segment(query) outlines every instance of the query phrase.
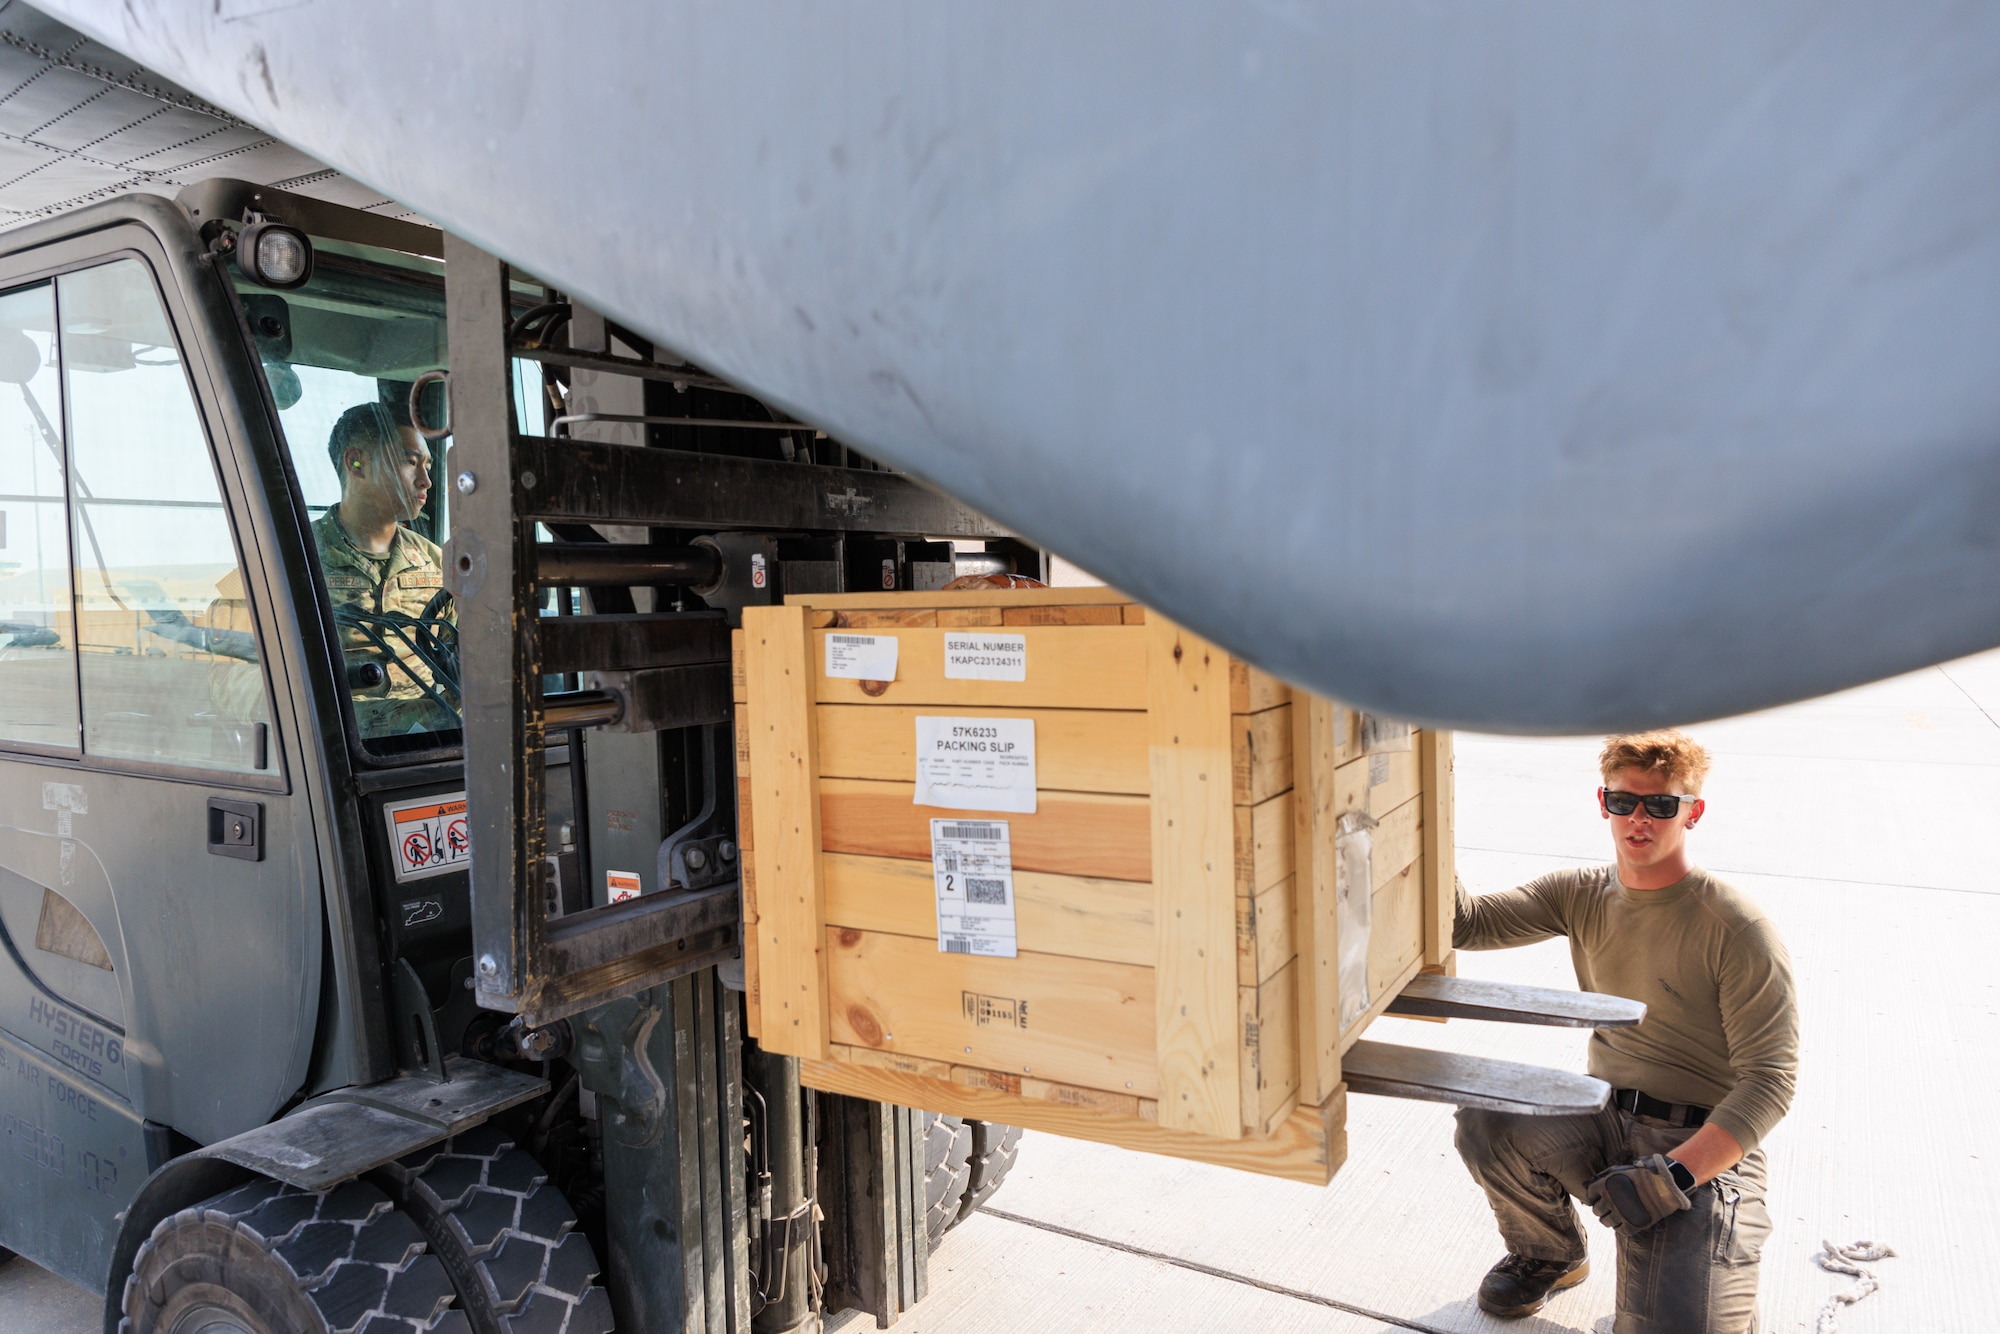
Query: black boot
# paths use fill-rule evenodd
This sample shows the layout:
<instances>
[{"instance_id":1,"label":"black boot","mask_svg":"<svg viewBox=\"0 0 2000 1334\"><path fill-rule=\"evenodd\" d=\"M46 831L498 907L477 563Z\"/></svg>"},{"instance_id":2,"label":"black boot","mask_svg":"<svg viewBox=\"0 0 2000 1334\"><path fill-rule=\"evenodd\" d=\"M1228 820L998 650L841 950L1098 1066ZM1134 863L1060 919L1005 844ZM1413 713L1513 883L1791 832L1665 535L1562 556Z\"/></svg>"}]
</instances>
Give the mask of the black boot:
<instances>
[{"instance_id":1,"label":"black boot","mask_svg":"<svg viewBox=\"0 0 2000 1334\"><path fill-rule=\"evenodd\" d=\"M1479 1287L1478 1302L1481 1309L1493 1315L1506 1318L1524 1317L1542 1310L1551 1292L1577 1286L1588 1277L1589 1266L1587 1257L1571 1262L1541 1260L1509 1254L1488 1272Z\"/></svg>"}]
</instances>

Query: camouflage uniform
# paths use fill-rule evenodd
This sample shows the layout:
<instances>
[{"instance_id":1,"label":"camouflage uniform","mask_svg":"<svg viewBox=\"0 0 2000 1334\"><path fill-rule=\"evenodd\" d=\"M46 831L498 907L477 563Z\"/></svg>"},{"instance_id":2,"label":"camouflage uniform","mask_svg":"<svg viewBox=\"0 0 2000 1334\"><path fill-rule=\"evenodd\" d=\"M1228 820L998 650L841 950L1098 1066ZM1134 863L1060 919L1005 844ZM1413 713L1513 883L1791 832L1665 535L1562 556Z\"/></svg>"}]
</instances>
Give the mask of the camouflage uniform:
<instances>
[{"instance_id":1,"label":"camouflage uniform","mask_svg":"<svg viewBox=\"0 0 2000 1334\"><path fill-rule=\"evenodd\" d=\"M330 510L312 525L317 550L335 609L351 605L370 613L394 612L417 618L442 588L442 557L438 545L400 525L389 552L378 556L358 548L338 521L336 510ZM387 656L357 627L342 627L339 635L347 665L381 661L387 678L383 686L351 689L361 734L370 737L458 728L460 717L429 699L418 682L431 683L433 676L422 660L385 634L392 648ZM448 598L437 618L455 624L455 608Z\"/></svg>"}]
</instances>

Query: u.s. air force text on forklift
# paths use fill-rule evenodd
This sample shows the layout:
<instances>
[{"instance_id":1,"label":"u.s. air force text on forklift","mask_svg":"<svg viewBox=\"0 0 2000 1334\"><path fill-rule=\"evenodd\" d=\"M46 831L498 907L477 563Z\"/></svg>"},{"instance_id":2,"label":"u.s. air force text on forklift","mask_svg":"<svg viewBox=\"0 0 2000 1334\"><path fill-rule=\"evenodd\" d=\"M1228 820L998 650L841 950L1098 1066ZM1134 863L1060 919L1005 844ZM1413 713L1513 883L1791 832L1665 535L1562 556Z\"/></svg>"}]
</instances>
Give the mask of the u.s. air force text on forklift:
<instances>
[{"instance_id":1,"label":"u.s. air force text on forklift","mask_svg":"<svg viewBox=\"0 0 2000 1334\"><path fill-rule=\"evenodd\" d=\"M900 476L448 235L255 185L213 179L168 200L130 195L8 233L0 266L0 951L0 1244L106 1296L106 1329L787 1330L849 1306L888 1322L923 1297L929 1245L999 1183L1016 1131L800 1088L796 1058L765 1055L742 1037L740 861L728 634L746 606L855 590L933 590L970 567L1039 573L1040 555L964 506ZM381 406L383 450L419 437L452 443L404 526L440 554L360 556L330 579L321 549L343 503L336 424L362 404ZM1603 1090L1512 1067L1366 1045L1339 1069L1353 1091L1564 1109ZM1418 977L1392 1009L1583 1024L1633 1021L1612 1007Z\"/></svg>"}]
</instances>

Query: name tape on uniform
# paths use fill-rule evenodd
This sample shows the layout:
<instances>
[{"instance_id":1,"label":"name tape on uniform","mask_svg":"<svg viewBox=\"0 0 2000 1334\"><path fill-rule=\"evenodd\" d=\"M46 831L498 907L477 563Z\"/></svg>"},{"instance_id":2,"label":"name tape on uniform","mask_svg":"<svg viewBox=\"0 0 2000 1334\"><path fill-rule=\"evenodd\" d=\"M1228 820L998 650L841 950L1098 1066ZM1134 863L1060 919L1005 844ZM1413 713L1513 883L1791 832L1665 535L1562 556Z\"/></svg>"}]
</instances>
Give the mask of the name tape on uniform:
<instances>
[{"instance_id":1,"label":"name tape on uniform","mask_svg":"<svg viewBox=\"0 0 2000 1334\"><path fill-rule=\"evenodd\" d=\"M396 879L399 883L452 872L468 864L470 857L466 794L462 792L388 805L385 809Z\"/></svg>"},{"instance_id":2,"label":"name tape on uniform","mask_svg":"<svg viewBox=\"0 0 2000 1334\"><path fill-rule=\"evenodd\" d=\"M895 636L883 636L828 633L825 637L825 675L830 678L884 681L893 681L896 677L899 641Z\"/></svg>"},{"instance_id":3,"label":"name tape on uniform","mask_svg":"<svg viewBox=\"0 0 2000 1334\"><path fill-rule=\"evenodd\" d=\"M916 804L951 809L1035 813L1037 792L1033 719L1018 718L939 717L916 716Z\"/></svg>"},{"instance_id":4,"label":"name tape on uniform","mask_svg":"<svg viewBox=\"0 0 2000 1334\"><path fill-rule=\"evenodd\" d=\"M1026 636L1018 634L948 633L944 637L944 676L949 679L1025 682L1026 677Z\"/></svg>"},{"instance_id":5,"label":"name tape on uniform","mask_svg":"<svg viewBox=\"0 0 2000 1334\"><path fill-rule=\"evenodd\" d=\"M1015 898L1008 822L931 819L939 952L996 957L1017 958Z\"/></svg>"}]
</instances>

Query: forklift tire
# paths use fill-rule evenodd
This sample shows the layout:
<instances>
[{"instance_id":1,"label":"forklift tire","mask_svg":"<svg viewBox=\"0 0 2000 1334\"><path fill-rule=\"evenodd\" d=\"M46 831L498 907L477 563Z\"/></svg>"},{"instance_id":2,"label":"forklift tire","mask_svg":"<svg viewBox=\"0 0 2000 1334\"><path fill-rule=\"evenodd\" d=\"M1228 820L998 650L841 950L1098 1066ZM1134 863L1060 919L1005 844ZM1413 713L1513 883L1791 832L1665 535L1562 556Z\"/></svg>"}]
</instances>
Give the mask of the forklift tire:
<instances>
[{"instance_id":1,"label":"forklift tire","mask_svg":"<svg viewBox=\"0 0 2000 1334\"><path fill-rule=\"evenodd\" d=\"M961 1118L934 1113L925 1113L926 1230L932 1245L958 1220L970 1178L970 1158L973 1142L972 1127Z\"/></svg>"},{"instance_id":2,"label":"forklift tire","mask_svg":"<svg viewBox=\"0 0 2000 1334\"><path fill-rule=\"evenodd\" d=\"M455 1289L474 1334L611 1334L614 1316L607 1291L595 1282L601 1268L588 1237L577 1229L575 1211L538 1161L490 1123L406 1157L384 1169L381 1178L429 1242Z\"/></svg>"},{"instance_id":3,"label":"forklift tire","mask_svg":"<svg viewBox=\"0 0 2000 1334\"><path fill-rule=\"evenodd\" d=\"M249 1334L460 1334L470 1329L463 1313L452 1309L451 1282L414 1222L373 1185L354 1180L314 1193L260 1178L161 1220L139 1249L122 1294L119 1334L160 1334L191 1330L244 1331Z\"/></svg>"},{"instance_id":4,"label":"forklift tire","mask_svg":"<svg viewBox=\"0 0 2000 1334\"><path fill-rule=\"evenodd\" d=\"M969 1179L958 1219L962 1221L983 1206L1000 1187L1016 1161L1022 1130L1018 1127L976 1121L967 1123L973 1134L972 1152L969 1159Z\"/></svg>"},{"instance_id":5,"label":"forklift tire","mask_svg":"<svg viewBox=\"0 0 2000 1334\"><path fill-rule=\"evenodd\" d=\"M925 1112L926 1224L930 1243L935 1244L948 1231L983 1206L998 1189L1015 1162L1022 1132L1020 1128Z\"/></svg>"}]
</instances>

